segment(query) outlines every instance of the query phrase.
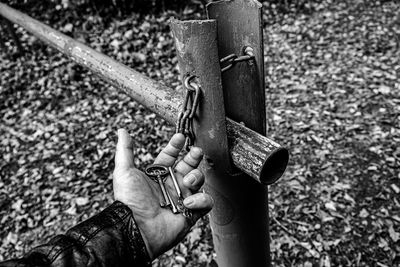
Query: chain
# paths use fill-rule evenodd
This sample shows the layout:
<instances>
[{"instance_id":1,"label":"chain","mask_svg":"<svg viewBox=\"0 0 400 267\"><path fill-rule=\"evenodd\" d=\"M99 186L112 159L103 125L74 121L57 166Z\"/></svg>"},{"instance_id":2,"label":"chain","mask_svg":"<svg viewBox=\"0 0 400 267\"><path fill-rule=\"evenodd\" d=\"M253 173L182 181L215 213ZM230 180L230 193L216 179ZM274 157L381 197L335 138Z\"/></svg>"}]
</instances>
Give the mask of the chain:
<instances>
[{"instance_id":1,"label":"chain","mask_svg":"<svg viewBox=\"0 0 400 267\"><path fill-rule=\"evenodd\" d=\"M176 133L181 133L185 135L186 139L186 150L189 151L190 147L194 144L195 136L193 130L193 118L197 109L199 102L201 92L200 87L194 80L197 76L191 75L192 76L187 76L184 80L183 84L186 90L186 92L181 112L179 113L178 118L176 125Z\"/></svg>"},{"instance_id":2,"label":"chain","mask_svg":"<svg viewBox=\"0 0 400 267\"><path fill-rule=\"evenodd\" d=\"M185 135L186 139L186 150L189 150L194 143L195 137L193 130L193 118L196 112L199 102L201 92L200 87L195 81L196 75L191 75L185 77L183 82L186 92L183 104L182 109L179 114L176 125L176 133L181 133ZM251 47L247 46L243 48L243 54L245 55L239 56L232 54L228 55L220 60L220 65L227 64L223 67L220 68L222 73L230 69L235 65L240 62L253 60L255 56Z\"/></svg>"},{"instance_id":3,"label":"chain","mask_svg":"<svg viewBox=\"0 0 400 267\"><path fill-rule=\"evenodd\" d=\"M230 54L227 56L221 59L220 60L220 64L222 65L226 63L227 64L223 67L221 67L221 72L223 73L228 70L234 67L237 63L245 61L253 60L255 56L254 55L253 50L252 48L247 46L243 48L244 55L240 56L238 56L235 54Z\"/></svg>"}]
</instances>

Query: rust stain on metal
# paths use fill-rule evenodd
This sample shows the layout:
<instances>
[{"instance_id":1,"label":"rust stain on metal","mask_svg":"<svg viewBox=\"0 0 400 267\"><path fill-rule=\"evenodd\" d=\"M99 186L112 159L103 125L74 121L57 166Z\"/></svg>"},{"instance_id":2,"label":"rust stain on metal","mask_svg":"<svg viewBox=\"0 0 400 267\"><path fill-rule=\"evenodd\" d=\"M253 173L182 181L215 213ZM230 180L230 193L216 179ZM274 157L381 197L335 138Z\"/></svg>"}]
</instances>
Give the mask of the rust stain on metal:
<instances>
[{"instance_id":1,"label":"rust stain on metal","mask_svg":"<svg viewBox=\"0 0 400 267\"><path fill-rule=\"evenodd\" d=\"M58 46L63 47L64 45L64 38L63 40L60 36L53 32L49 32L49 38L53 38L55 42L56 42Z\"/></svg>"},{"instance_id":2,"label":"rust stain on metal","mask_svg":"<svg viewBox=\"0 0 400 267\"><path fill-rule=\"evenodd\" d=\"M175 39L176 49L181 56L183 56L183 55L185 52L185 44L182 42L178 40L180 39L176 38Z\"/></svg>"},{"instance_id":3,"label":"rust stain on metal","mask_svg":"<svg viewBox=\"0 0 400 267\"><path fill-rule=\"evenodd\" d=\"M208 132L210 139L214 139L215 137L215 132L214 128L211 128Z\"/></svg>"}]
</instances>

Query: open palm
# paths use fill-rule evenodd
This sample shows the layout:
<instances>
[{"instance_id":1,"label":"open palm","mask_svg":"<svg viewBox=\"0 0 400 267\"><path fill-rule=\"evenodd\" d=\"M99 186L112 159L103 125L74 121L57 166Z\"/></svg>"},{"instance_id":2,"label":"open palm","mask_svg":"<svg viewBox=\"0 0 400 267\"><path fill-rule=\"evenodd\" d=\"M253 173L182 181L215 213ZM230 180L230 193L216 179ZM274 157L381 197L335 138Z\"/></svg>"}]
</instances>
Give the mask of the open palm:
<instances>
[{"instance_id":1,"label":"open palm","mask_svg":"<svg viewBox=\"0 0 400 267\"><path fill-rule=\"evenodd\" d=\"M198 192L204 182L204 175L197 168L203 156L201 149L197 147L192 147L188 153L175 165L175 174L182 192L185 198L184 204L187 208L191 209L193 214L192 219L189 220L180 213L175 214L168 208L162 208L159 204L163 202L162 194L158 184L152 180L145 174L134 167L133 144L132 140L128 133L123 128L118 131L118 141L115 162L114 177L113 182L115 199L120 201L129 206L133 213L134 218L140 230L150 256L153 259L176 244L183 239L194 223L202 216L211 210L213 202L210 196L206 193ZM168 167L174 165L185 142L185 137L181 134L175 134L171 139L167 146L162 150L153 163ZM177 203L177 195L173 186L172 180L168 177L165 183L166 187L174 202Z\"/></svg>"}]
</instances>

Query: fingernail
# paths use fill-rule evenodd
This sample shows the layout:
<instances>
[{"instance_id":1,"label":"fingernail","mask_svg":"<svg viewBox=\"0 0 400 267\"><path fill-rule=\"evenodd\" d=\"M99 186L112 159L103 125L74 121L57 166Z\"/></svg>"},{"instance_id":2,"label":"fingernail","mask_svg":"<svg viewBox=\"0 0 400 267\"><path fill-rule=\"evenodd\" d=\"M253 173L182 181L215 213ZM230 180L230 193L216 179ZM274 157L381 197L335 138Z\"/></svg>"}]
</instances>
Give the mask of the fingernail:
<instances>
[{"instance_id":1,"label":"fingernail","mask_svg":"<svg viewBox=\"0 0 400 267\"><path fill-rule=\"evenodd\" d=\"M196 159L202 157L203 155L202 149L198 147L192 147L190 151L191 156Z\"/></svg>"},{"instance_id":2,"label":"fingernail","mask_svg":"<svg viewBox=\"0 0 400 267\"><path fill-rule=\"evenodd\" d=\"M117 134L118 138L121 136L123 129L121 129L121 128L117 130Z\"/></svg>"},{"instance_id":3,"label":"fingernail","mask_svg":"<svg viewBox=\"0 0 400 267\"><path fill-rule=\"evenodd\" d=\"M196 177L192 174L190 174L183 179L185 179L185 183L191 184L191 185L195 183L196 179Z\"/></svg>"},{"instance_id":4,"label":"fingernail","mask_svg":"<svg viewBox=\"0 0 400 267\"><path fill-rule=\"evenodd\" d=\"M184 199L183 203L186 207L190 207L194 202L193 199L189 198L185 198L187 199Z\"/></svg>"}]
</instances>

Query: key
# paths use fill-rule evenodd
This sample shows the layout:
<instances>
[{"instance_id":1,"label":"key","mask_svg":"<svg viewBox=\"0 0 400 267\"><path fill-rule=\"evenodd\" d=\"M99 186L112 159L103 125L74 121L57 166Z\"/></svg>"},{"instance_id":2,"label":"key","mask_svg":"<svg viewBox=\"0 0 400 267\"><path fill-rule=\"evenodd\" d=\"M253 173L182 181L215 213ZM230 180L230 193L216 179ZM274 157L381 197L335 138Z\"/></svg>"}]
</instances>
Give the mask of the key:
<instances>
[{"instance_id":1,"label":"key","mask_svg":"<svg viewBox=\"0 0 400 267\"><path fill-rule=\"evenodd\" d=\"M170 166L168 169L171 176L172 181L178 196L178 199L183 199L183 196L177 181L176 177L172 168Z\"/></svg>"},{"instance_id":2,"label":"key","mask_svg":"<svg viewBox=\"0 0 400 267\"><path fill-rule=\"evenodd\" d=\"M192 215L191 211L184 206L183 202L184 198L182 192L180 188L174 172L171 166L168 169L172 179L174 187L178 196L178 206L177 204L178 209L182 212L185 217L191 217Z\"/></svg>"},{"instance_id":3,"label":"key","mask_svg":"<svg viewBox=\"0 0 400 267\"><path fill-rule=\"evenodd\" d=\"M168 173L168 168L164 166L155 164L153 164L146 167L145 173L154 181L158 183L164 199L164 203L159 204L163 207L167 206L171 206L170 196L168 194L164 184L166 177Z\"/></svg>"},{"instance_id":4,"label":"key","mask_svg":"<svg viewBox=\"0 0 400 267\"><path fill-rule=\"evenodd\" d=\"M179 212L179 211L176 205L170 195L168 191L166 191L168 199L169 199L171 205L171 209L174 214L180 213Z\"/></svg>"}]
</instances>

